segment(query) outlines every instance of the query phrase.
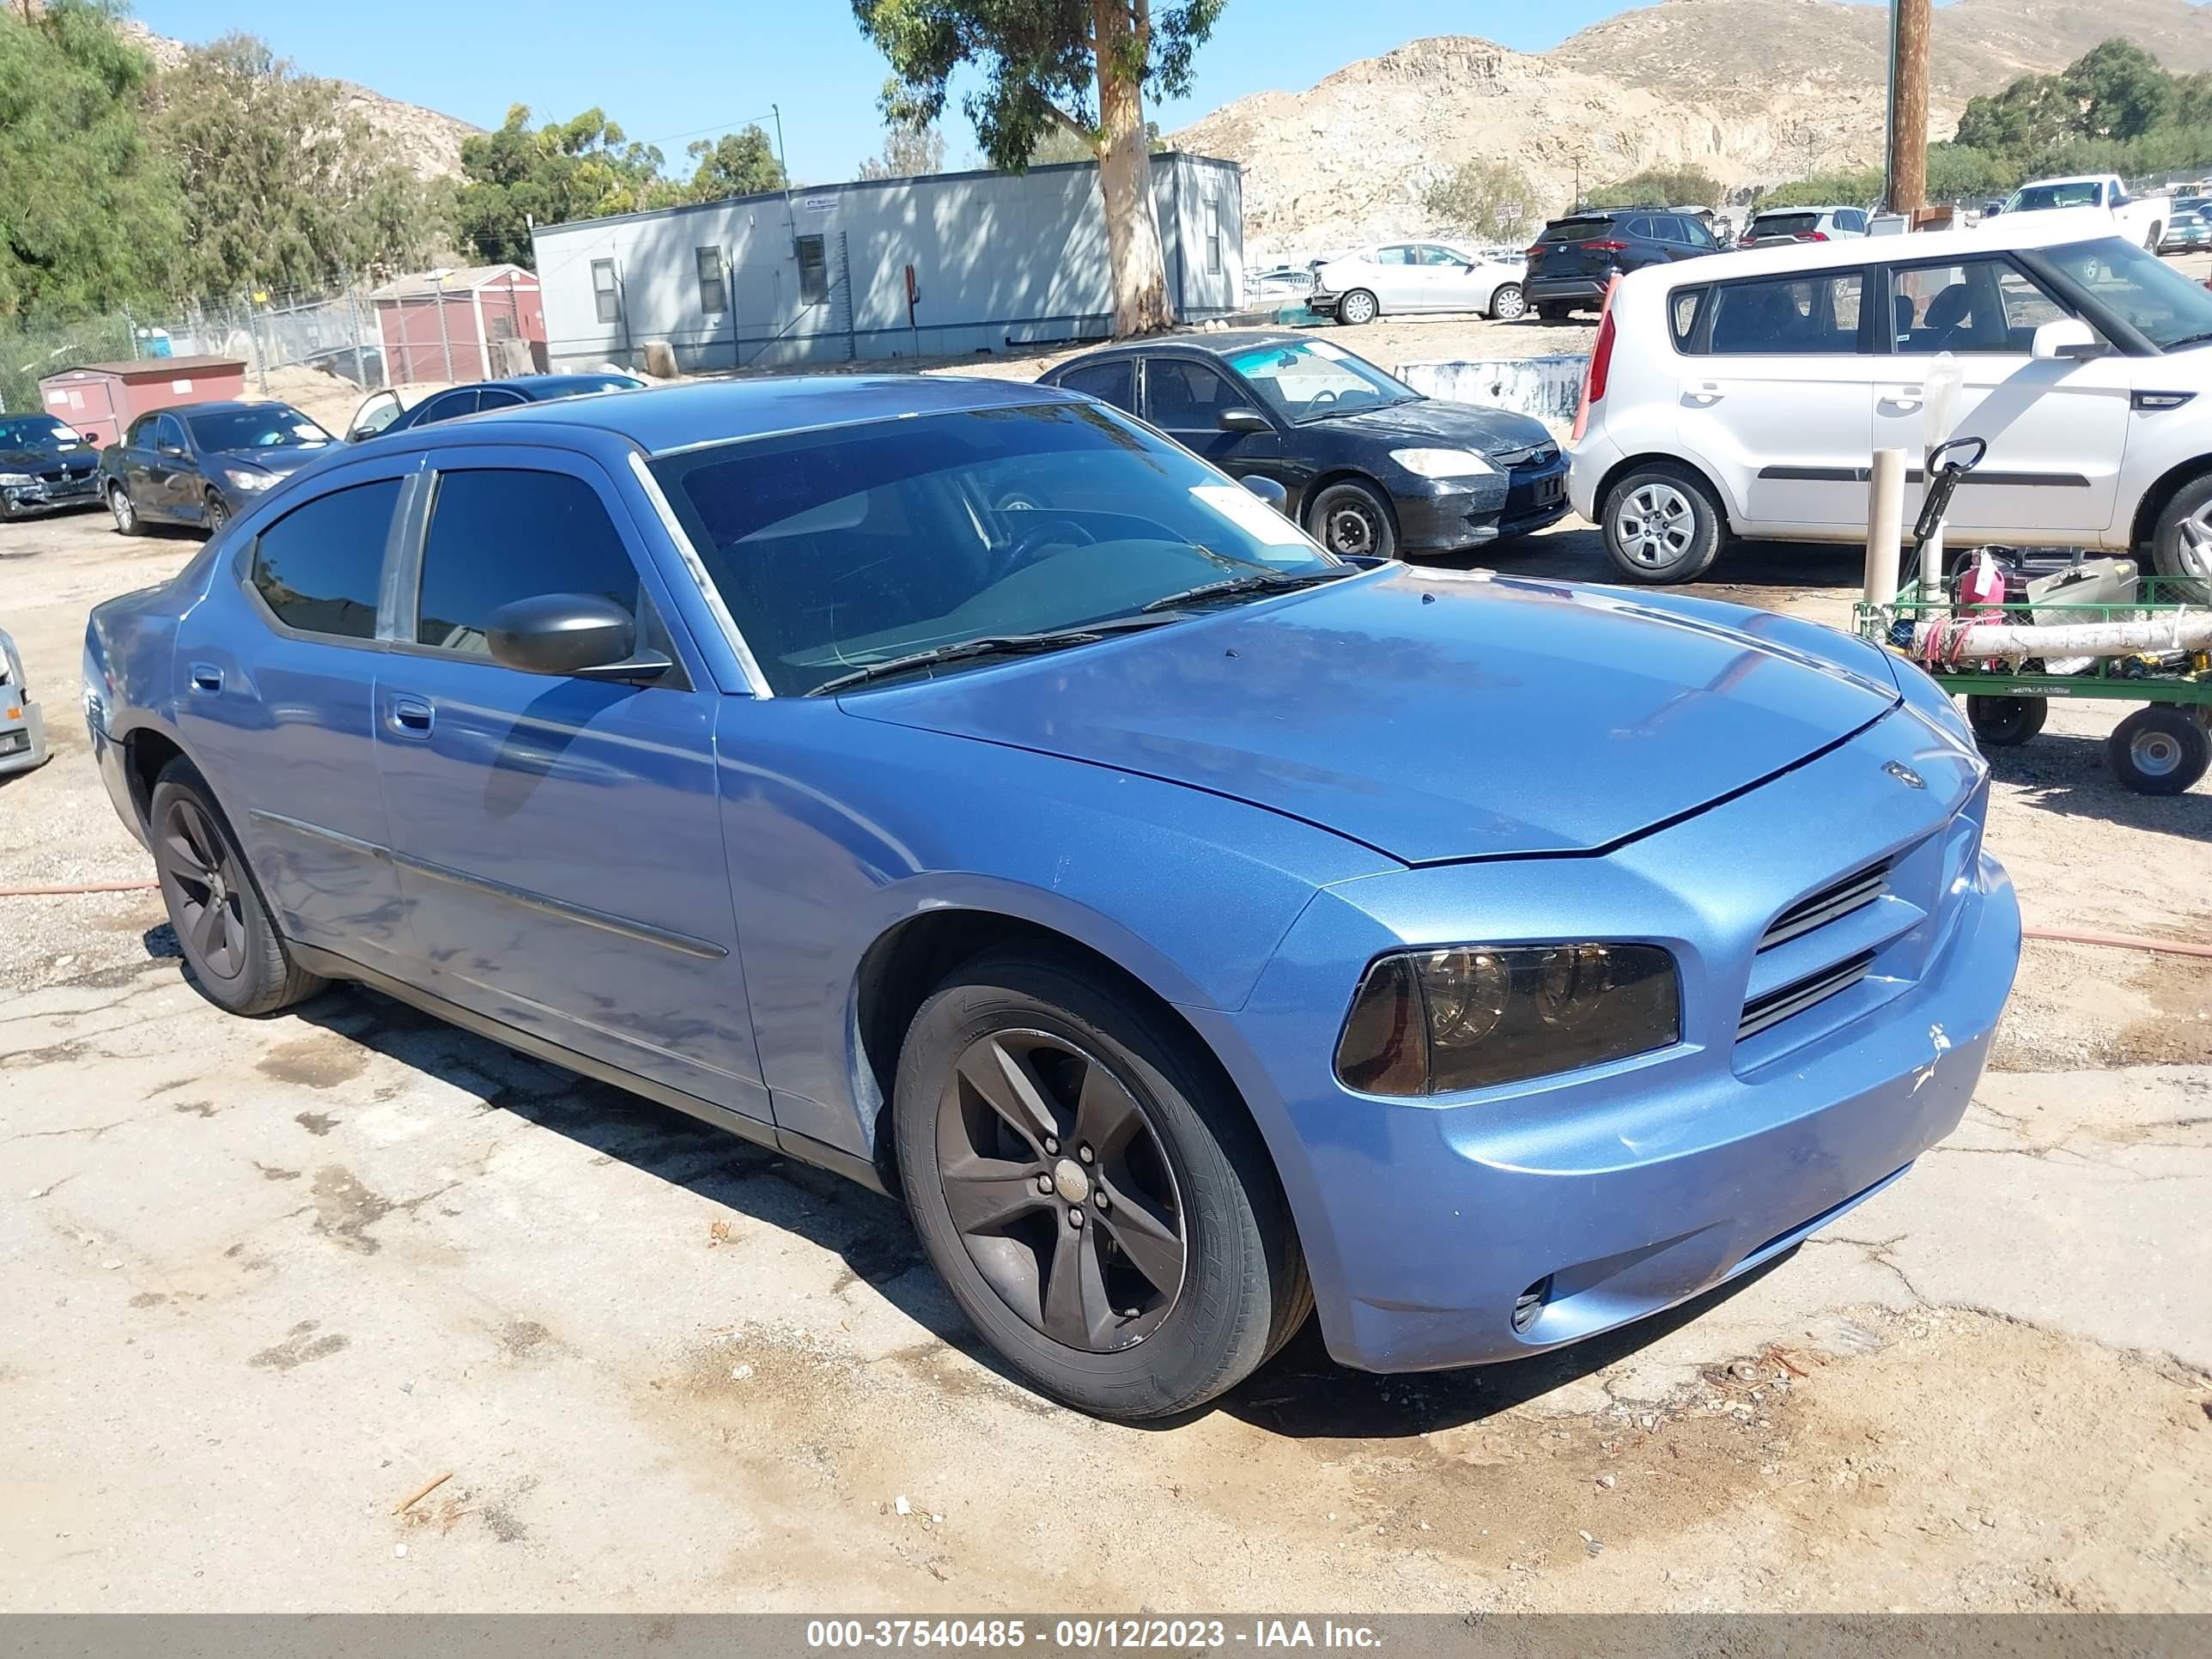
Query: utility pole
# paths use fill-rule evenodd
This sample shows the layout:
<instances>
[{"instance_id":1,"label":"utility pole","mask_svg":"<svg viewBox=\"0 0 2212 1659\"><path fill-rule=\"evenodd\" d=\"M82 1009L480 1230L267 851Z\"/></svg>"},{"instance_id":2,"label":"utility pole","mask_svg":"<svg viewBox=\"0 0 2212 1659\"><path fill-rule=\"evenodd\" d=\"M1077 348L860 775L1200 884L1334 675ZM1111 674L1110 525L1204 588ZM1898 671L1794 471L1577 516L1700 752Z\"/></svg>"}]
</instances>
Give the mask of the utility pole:
<instances>
[{"instance_id":1,"label":"utility pole","mask_svg":"<svg viewBox=\"0 0 2212 1659\"><path fill-rule=\"evenodd\" d=\"M787 237L795 254L796 236L794 218L791 201L791 177L787 164L779 105L771 103L771 112L775 129L777 159L783 179L783 196L787 211Z\"/></svg>"},{"instance_id":2,"label":"utility pole","mask_svg":"<svg viewBox=\"0 0 2212 1659\"><path fill-rule=\"evenodd\" d=\"M1928 82L1931 16L1930 0L1892 0L1885 204L1890 212L1908 216L1925 206L1928 132Z\"/></svg>"}]
</instances>

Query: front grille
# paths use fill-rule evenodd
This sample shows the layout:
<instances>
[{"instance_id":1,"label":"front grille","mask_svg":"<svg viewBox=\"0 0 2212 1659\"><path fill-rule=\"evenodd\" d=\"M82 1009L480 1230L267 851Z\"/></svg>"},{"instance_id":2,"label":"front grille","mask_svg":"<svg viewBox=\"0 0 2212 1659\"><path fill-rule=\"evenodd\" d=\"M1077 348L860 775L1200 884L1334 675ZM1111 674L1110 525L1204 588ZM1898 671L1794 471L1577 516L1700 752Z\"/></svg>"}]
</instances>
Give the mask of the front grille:
<instances>
[{"instance_id":1,"label":"front grille","mask_svg":"<svg viewBox=\"0 0 2212 1659\"><path fill-rule=\"evenodd\" d=\"M41 471L38 476L47 483L59 483L82 480L90 477L94 469L94 463L88 460L79 464L64 464Z\"/></svg>"},{"instance_id":2,"label":"front grille","mask_svg":"<svg viewBox=\"0 0 2212 1659\"><path fill-rule=\"evenodd\" d=\"M1510 469L1547 466L1555 460L1559 453L1556 444L1547 442L1531 447L1498 453L1492 458L1498 464Z\"/></svg>"},{"instance_id":3,"label":"front grille","mask_svg":"<svg viewBox=\"0 0 2212 1659\"><path fill-rule=\"evenodd\" d=\"M1875 958L1873 951L1863 951L1841 962L1746 1002L1737 1030L1739 1042L1752 1037L1844 990L1865 978Z\"/></svg>"},{"instance_id":4,"label":"front grille","mask_svg":"<svg viewBox=\"0 0 2212 1659\"><path fill-rule=\"evenodd\" d=\"M1766 930L1757 948L1762 952L1837 920L1880 898L1887 891L1889 865L1886 860L1857 872L1812 895L1783 913Z\"/></svg>"}]
</instances>

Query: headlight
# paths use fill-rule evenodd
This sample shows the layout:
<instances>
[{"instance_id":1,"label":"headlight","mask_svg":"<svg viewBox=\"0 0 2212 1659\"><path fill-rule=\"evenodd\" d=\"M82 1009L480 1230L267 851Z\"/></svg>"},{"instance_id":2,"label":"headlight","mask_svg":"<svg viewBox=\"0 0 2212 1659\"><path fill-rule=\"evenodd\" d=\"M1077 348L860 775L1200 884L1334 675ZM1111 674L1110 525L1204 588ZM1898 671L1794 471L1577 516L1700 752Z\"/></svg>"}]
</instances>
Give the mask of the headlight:
<instances>
[{"instance_id":1,"label":"headlight","mask_svg":"<svg viewBox=\"0 0 2212 1659\"><path fill-rule=\"evenodd\" d=\"M37 481L30 474L18 472L0 472L0 487L29 486Z\"/></svg>"},{"instance_id":2,"label":"headlight","mask_svg":"<svg viewBox=\"0 0 2212 1659\"><path fill-rule=\"evenodd\" d=\"M1449 448L1413 448L1390 451L1391 458L1406 470L1423 477L1448 478L1491 474L1498 471L1485 457L1467 450Z\"/></svg>"},{"instance_id":3,"label":"headlight","mask_svg":"<svg viewBox=\"0 0 2212 1659\"><path fill-rule=\"evenodd\" d=\"M1418 1097L1494 1085L1596 1065L1669 1046L1680 1039L1680 993L1675 963L1668 951L1645 944L1573 943L1497 948L1474 946L1394 954L1373 963L1356 995L1336 1050L1336 1075L1349 1088L1381 1096Z\"/></svg>"},{"instance_id":4,"label":"headlight","mask_svg":"<svg viewBox=\"0 0 2212 1659\"><path fill-rule=\"evenodd\" d=\"M276 476L266 472L225 467L222 470L223 477L234 487L242 491L252 493L266 489L276 481Z\"/></svg>"}]
</instances>

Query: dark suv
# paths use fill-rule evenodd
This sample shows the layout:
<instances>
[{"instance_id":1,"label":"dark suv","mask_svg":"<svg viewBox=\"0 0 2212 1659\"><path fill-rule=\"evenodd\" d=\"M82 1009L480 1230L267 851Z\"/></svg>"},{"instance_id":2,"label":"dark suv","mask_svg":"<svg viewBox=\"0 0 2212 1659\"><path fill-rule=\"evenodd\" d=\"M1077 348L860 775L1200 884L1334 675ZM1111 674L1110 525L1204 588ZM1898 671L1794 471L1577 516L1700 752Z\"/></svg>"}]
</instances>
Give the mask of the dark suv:
<instances>
[{"instance_id":1,"label":"dark suv","mask_svg":"<svg viewBox=\"0 0 2212 1659\"><path fill-rule=\"evenodd\" d=\"M1651 209L1589 210L1549 223L1528 250L1524 292L1530 305L1545 321L1562 320L1577 309L1598 309L1612 276L1646 266L1723 251L1703 221L1690 213Z\"/></svg>"}]
</instances>

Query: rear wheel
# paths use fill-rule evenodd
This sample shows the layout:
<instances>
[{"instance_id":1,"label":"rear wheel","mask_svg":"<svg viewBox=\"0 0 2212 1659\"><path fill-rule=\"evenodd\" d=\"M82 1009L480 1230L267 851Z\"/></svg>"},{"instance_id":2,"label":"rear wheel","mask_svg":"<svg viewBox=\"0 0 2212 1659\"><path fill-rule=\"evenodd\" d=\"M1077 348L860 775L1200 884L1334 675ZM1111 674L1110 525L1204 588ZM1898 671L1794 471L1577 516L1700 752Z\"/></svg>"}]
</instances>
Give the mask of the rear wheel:
<instances>
[{"instance_id":1,"label":"rear wheel","mask_svg":"<svg viewBox=\"0 0 2212 1659\"><path fill-rule=\"evenodd\" d=\"M1565 321L1571 315L1573 308L1571 305L1557 302L1539 302L1534 308L1540 320L1553 323Z\"/></svg>"},{"instance_id":2,"label":"rear wheel","mask_svg":"<svg viewBox=\"0 0 2212 1659\"><path fill-rule=\"evenodd\" d=\"M2041 732L2048 714L2048 700L2039 697L1969 696L1966 701L1966 717L1979 743L1985 747L2008 747L2024 744Z\"/></svg>"},{"instance_id":3,"label":"rear wheel","mask_svg":"<svg viewBox=\"0 0 2212 1659\"><path fill-rule=\"evenodd\" d=\"M1273 1170L1243 1106L1187 1040L1079 964L1046 951L994 954L962 969L922 1006L904 1042L893 1107L903 1185L924 1248L969 1320L1010 1364L1042 1390L1082 1410L1131 1420L1168 1416L1202 1404L1248 1376L1310 1311L1310 1289Z\"/></svg>"},{"instance_id":4,"label":"rear wheel","mask_svg":"<svg viewBox=\"0 0 2212 1659\"><path fill-rule=\"evenodd\" d=\"M162 896L185 960L202 994L229 1012L250 1016L272 1013L319 992L325 981L295 966L228 823L197 769L179 759L161 770L149 799L149 830Z\"/></svg>"},{"instance_id":5,"label":"rear wheel","mask_svg":"<svg viewBox=\"0 0 2212 1659\"><path fill-rule=\"evenodd\" d=\"M1710 485L1686 468L1662 461L1635 469L1612 486L1601 507L1601 521L1607 554L1617 569L1633 581L1655 584L1686 583L1703 574L1718 556L1724 516Z\"/></svg>"},{"instance_id":6,"label":"rear wheel","mask_svg":"<svg viewBox=\"0 0 2212 1659\"><path fill-rule=\"evenodd\" d=\"M1344 481L1318 492L1307 511L1307 531L1331 551L1344 556L1395 558L1398 536L1388 505L1380 495L1363 483Z\"/></svg>"},{"instance_id":7,"label":"rear wheel","mask_svg":"<svg viewBox=\"0 0 2212 1659\"><path fill-rule=\"evenodd\" d=\"M1380 312L1375 295L1365 290L1355 289L1342 295L1339 301L1336 312L1336 320L1340 325L1363 325L1372 321Z\"/></svg>"},{"instance_id":8,"label":"rear wheel","mask_svg":"<svg viewBox=\"0 0 2212 1659\"><path fill-rule=\"evenodd\" d=\"M1492 319L1504 321L1516 320L1526 313L1527 307L1523 291L1519 284L1508 283L1498 287L1492 295L1488 314Z\"/></svg>"},{"instance_id":9,"label":"rear wheel","mask_svg":"<svg viewBox=\"0 0 2212 1659\"><path fill-rule=\"evenodd\" d=\"M2212 764L2212 735L2195 712L2173 705L2154 705L2140 709L2122 721L2107 739L2107 761L2118 781L2136 793L2154 795L2179 795L2194 785Z\"/></svg>"},{"instance_id":10,"label":"rear wheel","mask_svg":"<svg viewBox=\"0 0 2212 1659\"><path fill-rule=\"evenodd\" d=\"M110 483L107 490L107 501L118 533L126 536L137 536L144 534L144 527L126 486L119 480Z\"/></svg>"}]
</instances>

